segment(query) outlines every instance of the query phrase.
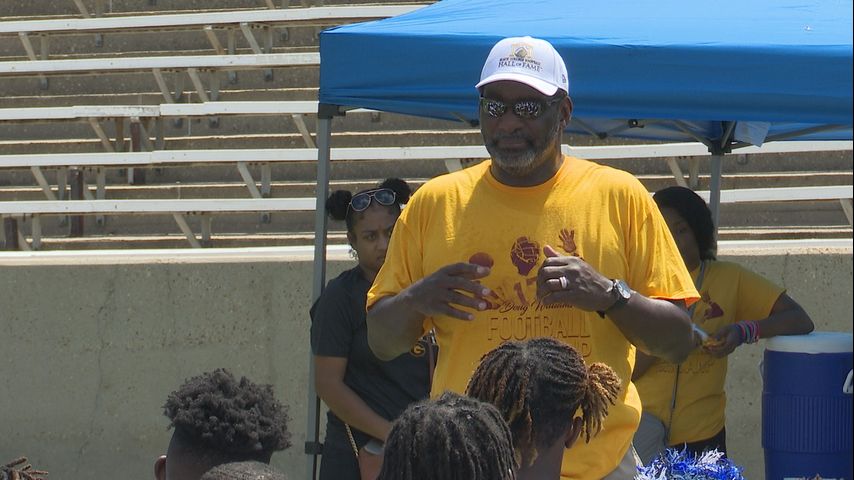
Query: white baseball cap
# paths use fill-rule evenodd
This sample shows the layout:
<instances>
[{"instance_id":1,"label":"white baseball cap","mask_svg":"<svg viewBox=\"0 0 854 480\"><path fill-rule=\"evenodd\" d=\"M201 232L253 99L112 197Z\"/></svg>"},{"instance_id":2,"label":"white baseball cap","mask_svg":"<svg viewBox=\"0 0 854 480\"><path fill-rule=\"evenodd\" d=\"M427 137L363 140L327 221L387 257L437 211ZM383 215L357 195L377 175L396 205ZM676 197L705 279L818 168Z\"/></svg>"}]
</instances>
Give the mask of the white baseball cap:
<instances>
[{"instance_id":1,"label":"white baseball cap","mask_svg":"<svg viewBox=\"0 0 854 480\"><path fill-rule=\"evenodd\" d=\"M568 93L568 76L566 66L561 56L548 41L526 36L505 38L494 45L482 69L480 80L475 87L479 89L485 85L496 81L509 80L523 83L548 96L554 95L559 88Z\"/></svg>"}]
</instances>

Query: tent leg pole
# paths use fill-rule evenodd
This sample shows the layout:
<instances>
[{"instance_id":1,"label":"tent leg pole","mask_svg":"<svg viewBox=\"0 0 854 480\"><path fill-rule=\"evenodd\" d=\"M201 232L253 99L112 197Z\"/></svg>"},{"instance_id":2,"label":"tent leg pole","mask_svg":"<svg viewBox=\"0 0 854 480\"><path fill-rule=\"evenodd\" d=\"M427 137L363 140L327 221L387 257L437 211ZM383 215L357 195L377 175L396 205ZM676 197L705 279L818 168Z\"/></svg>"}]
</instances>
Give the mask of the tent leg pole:
<instances>
[{"instance_id":1,"label":"tent leg pole","mask_svg":"<svg viewBox=\"0 0 854 480\"><path fill-rule=\"evenodd\" d=\"M325 204L329 184L331 127L332 117L319 117L317 132L318 156L317 167L316 192L314 258L312 304L319 298L325 284L326 240L327 222ZM314 364L311 354L309 358L308 385L306 443L307 464L306 479L315 480L318 463L320 410L320 401L316 393L314 383Z\"/></svg>"},{"instance_id":2,"label":"tent leg pole","mask_svg":"<svg viewBox=\"0 0 854 480\"><path fill-rule=\"evenodd\" d=\"M710 199L709 203L716 236L719 227L720 207L720 199L723 155L712 155L710 165Z\"/></svg>"}]
</instances>

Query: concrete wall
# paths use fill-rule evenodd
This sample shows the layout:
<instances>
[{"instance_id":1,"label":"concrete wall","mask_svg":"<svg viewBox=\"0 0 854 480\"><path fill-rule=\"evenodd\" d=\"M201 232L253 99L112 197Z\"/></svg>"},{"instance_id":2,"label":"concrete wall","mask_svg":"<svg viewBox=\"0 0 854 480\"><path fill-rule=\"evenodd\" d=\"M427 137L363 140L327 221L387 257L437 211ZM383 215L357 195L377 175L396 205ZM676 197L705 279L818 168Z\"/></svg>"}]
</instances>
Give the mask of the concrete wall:
<instances>
[{"instance_id":1,"label":"concrete wall","mask_svg":"<svg viewBox=\"0 0 854 480\"><path fill-rule=\"evenodd\" d=\"M50 470L52 480L87 478L151 478L154 458L165 450L170 434L162 409L165 397L189 376L221 366L259 382L273 384L278 397L290 406L293 447L274 456L274 463L296 478L304 478L305 458L301 451L305 435L308 344L308 315L312 266L309 258L270 257L249 259L212 256L199 262L161 259L136 264L131 258L30 261L0 260L0 462L26 454L36 466ZM820 330L852 331L852 250L727 255L786 286L814 317ZM757 369L762 345L738 349L732 358L728 386L730 397L728 428L731 456L746 468L747 479L763 478L760 426L761 384ZM329 262L330 277L351 264L343 258Z\"/></svg>"}]
</instances>

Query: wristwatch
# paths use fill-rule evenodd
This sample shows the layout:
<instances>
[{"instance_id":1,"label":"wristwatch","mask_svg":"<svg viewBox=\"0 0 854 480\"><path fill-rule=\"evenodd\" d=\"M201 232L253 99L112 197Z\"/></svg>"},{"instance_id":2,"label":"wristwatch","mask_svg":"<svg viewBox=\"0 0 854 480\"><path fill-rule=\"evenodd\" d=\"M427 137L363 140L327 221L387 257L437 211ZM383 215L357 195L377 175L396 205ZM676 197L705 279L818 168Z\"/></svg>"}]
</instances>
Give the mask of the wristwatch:
<instances>
[{"instance_id":1,"label":"wristwatch","mask_svg":"<svg viewBox=\"0 0 854 480\"><path fill-rule=\"evenodd\" d=\"M628 302L634 292L626 283L626 282L620 279L613 279L611 288L608 291L614 296L615 300L613 304L605 310L597 311L597 314L602 318L604 318L607 312L624 305Z\"/></svg>"}]
</instances>

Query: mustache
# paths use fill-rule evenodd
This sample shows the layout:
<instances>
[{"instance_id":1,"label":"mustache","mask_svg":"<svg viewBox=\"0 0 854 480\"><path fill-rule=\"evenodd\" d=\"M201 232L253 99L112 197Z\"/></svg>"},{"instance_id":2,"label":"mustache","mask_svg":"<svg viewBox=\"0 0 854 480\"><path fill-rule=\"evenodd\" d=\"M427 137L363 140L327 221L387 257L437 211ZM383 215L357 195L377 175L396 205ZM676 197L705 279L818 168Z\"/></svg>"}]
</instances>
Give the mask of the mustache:
<instances>
[{"instance_id":1,"label":"mustache","mask_svg":"<svg viewBox=\"0 0 854 480\"><path fill-rule=\"evenodd\" d=\"M531 143L531 139L527 136L522 134L516 134L510 133L512 134L497 134L492 136L492 142L495 143L505 140L519 140Z\"/></svg>"}]
</instances>

